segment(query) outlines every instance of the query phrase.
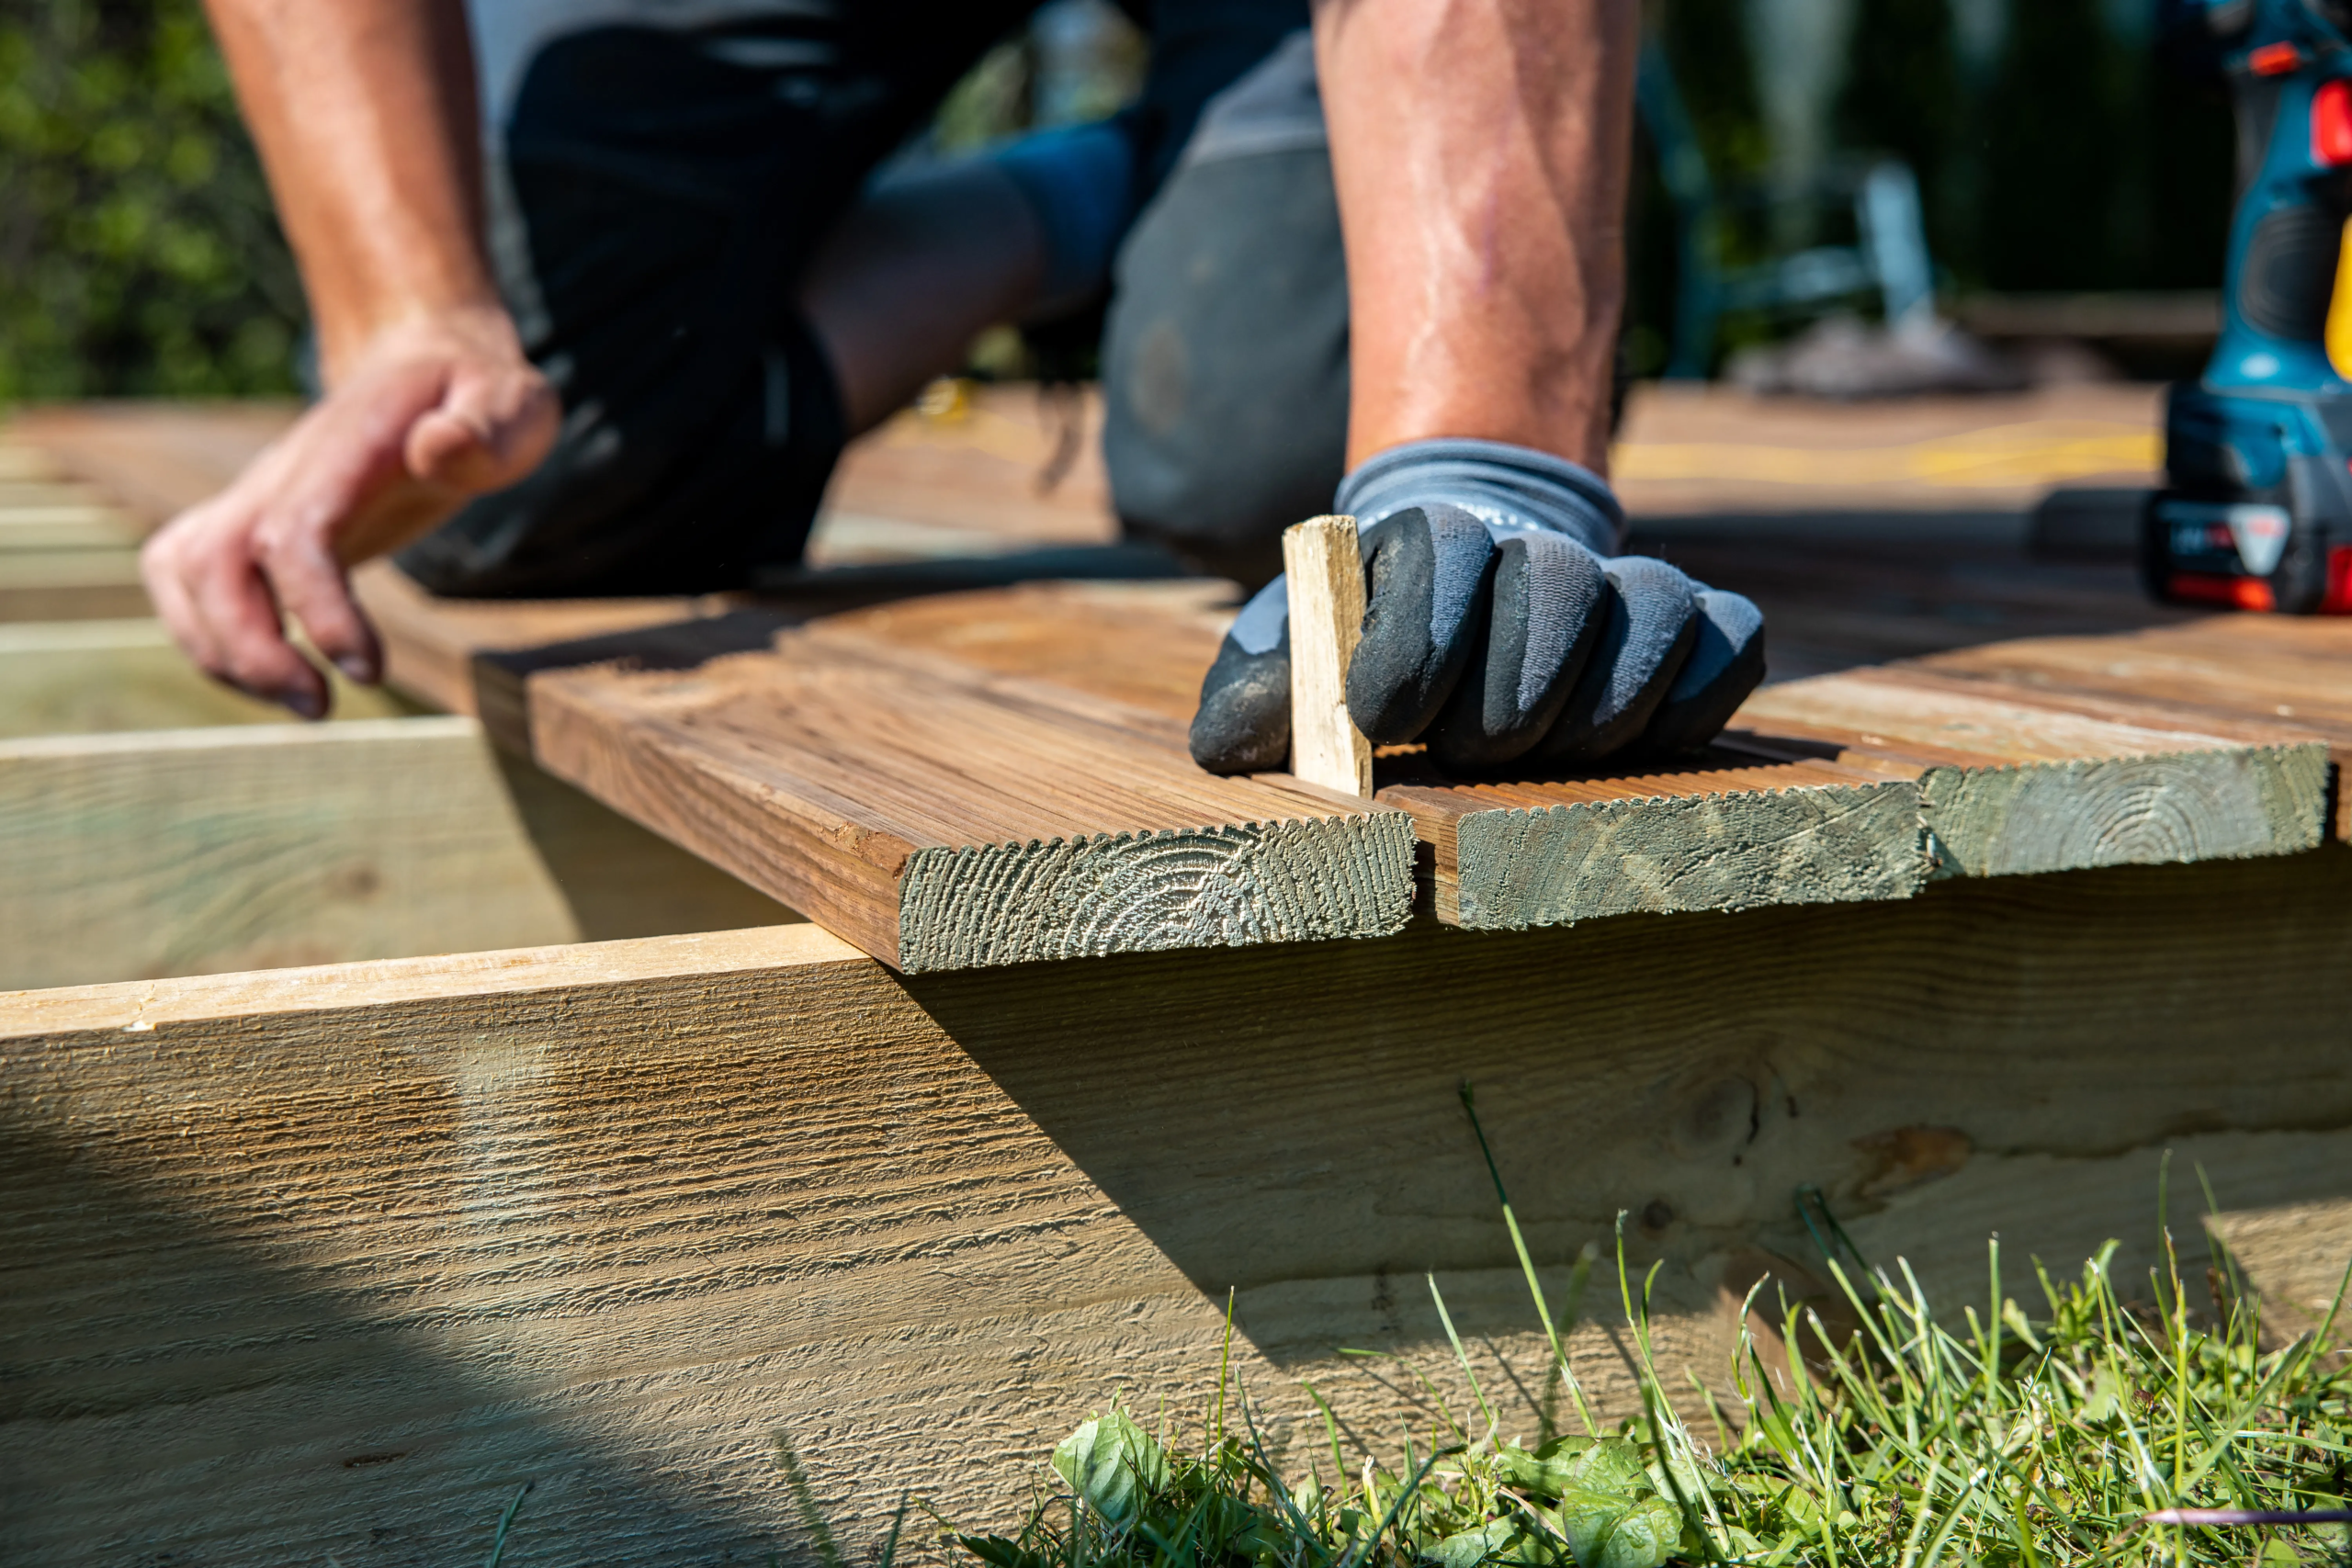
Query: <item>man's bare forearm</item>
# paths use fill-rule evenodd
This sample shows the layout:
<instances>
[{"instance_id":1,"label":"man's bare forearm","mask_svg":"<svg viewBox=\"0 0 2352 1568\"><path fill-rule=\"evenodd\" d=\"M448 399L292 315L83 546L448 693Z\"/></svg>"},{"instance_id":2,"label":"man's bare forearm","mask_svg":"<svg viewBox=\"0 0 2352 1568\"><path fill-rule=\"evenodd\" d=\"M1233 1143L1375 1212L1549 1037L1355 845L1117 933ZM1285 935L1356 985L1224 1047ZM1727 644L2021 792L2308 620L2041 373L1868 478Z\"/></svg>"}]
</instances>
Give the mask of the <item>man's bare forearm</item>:
<instances>
[{"instance_id":1,"label":"man's bare forearm","mask_svg":"<svg viewBox=\"0 0 2352 1568\"><path fill-rule=\"evenodd\" d=\"M481 241L481 127L469 38L462 0L207 0L310 296L330 385L381 332L417 316L499 306Z\"/></svg>"},{"instance_id":2,"label":"man's bare forearm","mask_svg":"<svg viewBox=\"0 0 2352 1568\"><path fill-rule=\"evenodd\" d=\"M514 483L538 465L555 437L560 413L552 388L525 355L490 275L482 238L480 120L463 0L207 0L310 297L328 393L220 494L180 513L142 547L142 575L159 615L197 664L225 682L317 718L329 695L321 673L286 637L286 621L300 622L315 648L356 681L377 678L380 650L345 581L345 568L420 536L472 497Z\"/></svg>"},{"instance_id":3,"label":"man's bare forearm","mask_svg":"<svg viewBox=\"0 0 2352 1568\"><path fill-rule=\"evenodd\" d=\"M1445 435L1494 439L1550 451L1605 473L1608 400L1624 279L1623 236L1638 17L1636 0L1317 0L1316 44L1348 257L1352 370L1349 463L1405 441Z\"/></svg>"}]
</instances>

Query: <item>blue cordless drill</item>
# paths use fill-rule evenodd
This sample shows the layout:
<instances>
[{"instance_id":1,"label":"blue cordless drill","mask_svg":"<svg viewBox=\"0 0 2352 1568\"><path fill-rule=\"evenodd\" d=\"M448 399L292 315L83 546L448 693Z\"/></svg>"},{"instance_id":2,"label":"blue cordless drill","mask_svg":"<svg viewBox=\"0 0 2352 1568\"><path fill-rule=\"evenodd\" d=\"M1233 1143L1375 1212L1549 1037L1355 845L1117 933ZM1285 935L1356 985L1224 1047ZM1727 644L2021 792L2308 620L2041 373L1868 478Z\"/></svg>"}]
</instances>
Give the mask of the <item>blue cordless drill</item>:
<instances>
[{"instance_id":1,"label":"blue cordless drill","mask_svg":"<svg viewBox=\"0 0 2352 1568\"><path fill-rule=\"evenodd\" d=\"M2167 487L2151 498L2143 534L2142 568L2152 593L2165 601L2299 614L2352 614L2352 267L2339 269L2352 196L2352 0L2164 0L2160 35L2168 54L2193 71L2227 79L2237 113L2239 195L2231 225L2221 338L2200 380L2170 388L2165 422Z\"/></svg>"}]
</instances>

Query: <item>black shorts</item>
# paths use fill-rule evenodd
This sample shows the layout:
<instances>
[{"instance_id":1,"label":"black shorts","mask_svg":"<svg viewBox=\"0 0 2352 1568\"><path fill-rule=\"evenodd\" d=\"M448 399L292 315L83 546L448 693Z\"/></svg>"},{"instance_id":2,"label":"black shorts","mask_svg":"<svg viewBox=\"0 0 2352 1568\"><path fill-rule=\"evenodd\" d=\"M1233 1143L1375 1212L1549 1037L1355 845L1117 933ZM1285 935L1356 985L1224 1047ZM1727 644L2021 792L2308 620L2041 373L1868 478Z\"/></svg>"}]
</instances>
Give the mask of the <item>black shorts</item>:
<instances>
[{"instance_id":1,"label":"black shorts","mask_svg":"<svg viewBox=\"0 0 2352 1568\"><path fill-rule=\"evenodd\" d=\"M398 558L418 581L442 594L515 597L694 592L737 587L798 558L844 434L838 397L822 353L794 307L795 281L818 243L977 58L1026 17L1035 0L841 0L836 15L794 14L691 31L605 27L556 39L526 66L492 176L492 253L527 351L558 388L565 413L554 452L526 481L475 502ZM1328 506L1345 423L1345 298L1327 163L1317 143L1220 160L1188 152L1204 105L1260 65L1306 22L1305 0L1158 0L1147 92L1130 115L1150 200L1120 258L1104 355L1114 495L1134 528L1217 564L1220 550ZM1267 365L1269 344L1325 410L1301 425L1299 396L1267 395L1286 374ZM1234 298L1201 286L1203 258L1229 276L1281 280ZM1320 292L1306 350L1267 329L1301 321L1299 291Z\"/></svg>"}]
</instances>

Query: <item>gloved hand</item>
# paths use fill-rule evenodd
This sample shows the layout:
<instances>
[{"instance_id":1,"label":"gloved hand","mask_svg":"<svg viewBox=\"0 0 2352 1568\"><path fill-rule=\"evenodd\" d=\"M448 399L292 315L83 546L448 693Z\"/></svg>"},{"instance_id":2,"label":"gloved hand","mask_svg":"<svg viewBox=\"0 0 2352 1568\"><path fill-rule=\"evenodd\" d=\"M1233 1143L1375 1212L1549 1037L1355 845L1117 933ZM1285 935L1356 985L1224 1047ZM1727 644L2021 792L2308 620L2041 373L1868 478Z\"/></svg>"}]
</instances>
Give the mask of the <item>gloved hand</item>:
<instances>
[{"instance_id":1,"label":"gloved hand","mask_svg":"<svg viewBox=\"0 0 2352 1568\"><path fill-rule=\"evenodd\" d=\"M1451 771L1481 772L1516 761L1536 769L1589 765L1613 756L1672 755L1696 750L1711 739L1764 674L1763 617L1747 599L1699 584L1656 558L1612 556L1624 520L1606 483L1579 465L1530 449L1487 441L1431 440L1389 448L1361 466L1341 483L1335 510L1357 515L1369 582L1363 635L1348 671L1347 696L1352 719L1375 745L1425 740L1435 761ZM1228 773L1279 769L1290 747L1287 583L1278 577L1244 606L1206 677L1190 737L1193 757L1208 771Z\"/></svg>"}]
</instances>

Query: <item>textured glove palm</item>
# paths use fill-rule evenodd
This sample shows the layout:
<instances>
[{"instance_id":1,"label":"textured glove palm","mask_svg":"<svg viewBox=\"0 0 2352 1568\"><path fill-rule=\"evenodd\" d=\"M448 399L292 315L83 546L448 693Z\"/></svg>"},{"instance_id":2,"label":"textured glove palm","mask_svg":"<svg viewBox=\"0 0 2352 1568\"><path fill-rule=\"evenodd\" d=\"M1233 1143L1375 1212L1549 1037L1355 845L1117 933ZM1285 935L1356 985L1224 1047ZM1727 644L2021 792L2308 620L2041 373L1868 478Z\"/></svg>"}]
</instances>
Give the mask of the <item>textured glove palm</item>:
<instances>
[{"instance_id":1,"label":"textured glove palm","mask_svg":"<svg viewBox=\"0 0 2352 1568\"><path fill-rule=\"evenodd\" d=\"M1522 761L1542 766L1585 765L1619 754L1676 754L1709 741L1763 674L1762 616L1746 598L1701 586L1660 560L1605 555L1623 522L1604 484L1587 470L1546 455L1487 442L1419 442L1379 455L1342 483L1338 505L1368 520L1360 536L1369 581L1363 636L1348 671L1350 714L1375 745L1423 740L1441 766L1471 773ZM1279 577L1243 609L1205 679L1191 737L1194 759L1214 773L1258 772L1281 766L1289 743L1287 592Z\"/></svg>"}]
</instances>

